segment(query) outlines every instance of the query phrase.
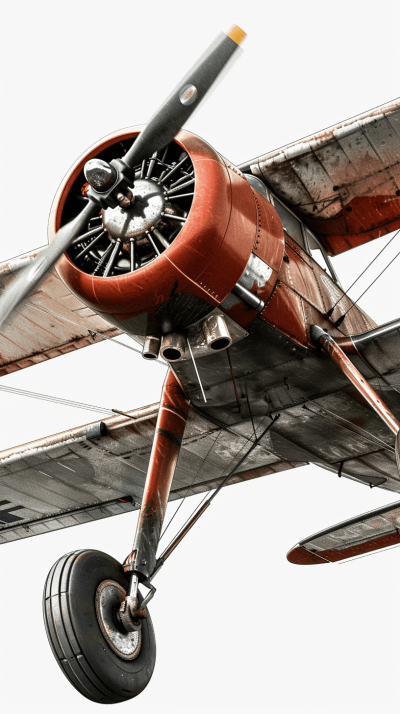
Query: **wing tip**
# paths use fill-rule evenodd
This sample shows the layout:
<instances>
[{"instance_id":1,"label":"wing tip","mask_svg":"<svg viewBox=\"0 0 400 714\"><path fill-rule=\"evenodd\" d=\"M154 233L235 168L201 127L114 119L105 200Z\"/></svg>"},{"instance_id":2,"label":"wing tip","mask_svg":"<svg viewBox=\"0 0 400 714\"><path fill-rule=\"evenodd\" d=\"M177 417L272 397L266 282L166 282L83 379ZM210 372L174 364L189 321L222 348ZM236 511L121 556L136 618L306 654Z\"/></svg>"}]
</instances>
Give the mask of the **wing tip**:
<instances>
[{"instance_id":1,"label":"wing tip","mask_svg":"<svg viewBox=\"0 0 400 714\"><path fill-rule=\"evenodd\" d=\"M328 562L330 562L321 557L316 553L311 552L307 550L299 544L297 544L288 552L286 557L289 562L293 564L302 565L307 565L322 564Z\"/></svg>"}]
</instances>

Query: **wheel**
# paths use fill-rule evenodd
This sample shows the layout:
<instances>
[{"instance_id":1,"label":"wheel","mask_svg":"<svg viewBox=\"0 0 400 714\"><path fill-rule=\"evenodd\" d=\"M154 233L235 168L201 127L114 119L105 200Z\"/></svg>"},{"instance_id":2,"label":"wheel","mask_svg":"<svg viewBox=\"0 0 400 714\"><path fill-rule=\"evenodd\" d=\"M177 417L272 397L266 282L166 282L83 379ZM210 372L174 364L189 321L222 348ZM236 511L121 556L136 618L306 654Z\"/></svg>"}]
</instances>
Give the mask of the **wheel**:
<instances>
[{"instance_id":1,"label":"wheel","mask_svg":"<svg viewBox=\"0 0 400 714\"><path fill-rule=\"evenodd\" d=\"M106 704L122 702L139 695L148 684L154 670L156 650L154 630L149 615L142 621L141 629L135 632L126 633L121 625L117 622L115 614L126 593L128 582L120 563L107 554L93 550L82 550L65 555L56 562L48 575L44 589L43 604L46 631L53 653L66 677L79 692L92 701Z\"/></svg>"}]
</instances>

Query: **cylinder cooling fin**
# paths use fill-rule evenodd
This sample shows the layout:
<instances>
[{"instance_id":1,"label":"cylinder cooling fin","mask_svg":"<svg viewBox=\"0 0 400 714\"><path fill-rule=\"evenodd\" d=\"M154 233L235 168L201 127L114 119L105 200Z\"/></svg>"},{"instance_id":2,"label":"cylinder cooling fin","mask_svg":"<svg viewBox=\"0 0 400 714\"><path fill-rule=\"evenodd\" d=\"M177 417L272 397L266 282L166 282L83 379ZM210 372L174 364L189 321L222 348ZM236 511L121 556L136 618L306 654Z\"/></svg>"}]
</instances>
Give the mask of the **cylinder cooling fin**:
<instances>
[{"instance_id":1,"label":"cylinder cooling fin","mask_svg":"<svg viewBox=\"0 0 400 714\"><path fill-rule=\"evenodd\" d=\"M133 272L149 264L165 251L177 237L188 217L195 190L195 176L194 167L189 155L176 142L172 142L164 150L153 155L134 168L134 178L128 192L128 198L124 197L116 208L102 209L96 217L90 219L83 234L76 239L68 252L69 259L82 271L90 275L107 278ZM81 210L88 186L82 169L70 190L62 212L61 225L73 219ZM122 158L131 144L131 139L115 143L97 154L96 158L109 162L113 159Z\"/></svg>"}]
</instances>

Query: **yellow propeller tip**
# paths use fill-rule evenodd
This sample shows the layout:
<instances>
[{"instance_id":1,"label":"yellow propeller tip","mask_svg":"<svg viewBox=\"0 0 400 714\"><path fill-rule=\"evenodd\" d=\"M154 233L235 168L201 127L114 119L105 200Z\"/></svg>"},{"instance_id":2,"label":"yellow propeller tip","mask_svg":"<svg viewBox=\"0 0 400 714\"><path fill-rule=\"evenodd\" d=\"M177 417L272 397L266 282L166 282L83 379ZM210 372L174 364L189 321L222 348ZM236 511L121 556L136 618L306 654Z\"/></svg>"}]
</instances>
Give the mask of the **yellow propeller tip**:
<instances>
[{"instance_id":1,"label":"yellow propeller tip","mask_svg":"<svg viewBox=\"0 0 400 714\"><path fill-rule=\"evenodd\" d=\"M231 39L238 45L242 43L246 36L246 34L239 26L235 25L233 25L227 33L227 36Z\"/></svg>"}]
</instances>

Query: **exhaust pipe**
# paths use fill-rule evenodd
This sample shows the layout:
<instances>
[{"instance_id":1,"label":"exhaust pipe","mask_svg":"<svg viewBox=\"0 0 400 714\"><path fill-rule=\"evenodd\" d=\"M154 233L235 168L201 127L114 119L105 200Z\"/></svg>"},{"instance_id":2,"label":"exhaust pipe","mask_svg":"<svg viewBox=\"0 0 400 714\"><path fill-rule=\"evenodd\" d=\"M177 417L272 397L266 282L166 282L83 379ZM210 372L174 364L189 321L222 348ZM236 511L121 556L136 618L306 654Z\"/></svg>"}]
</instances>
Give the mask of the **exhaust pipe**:
<instances>
[{"instance_id":1,"label":"exhaust pipe","mask_svg":"<svg viewBox=\"0 0 400 714\"><path fill-rule=\"evenodd\" d=\"M164 359L169 362L175 362L181 360L185 352L186 346L186 339L184 335L180 333L169 333L163 336L160 353L163 358Z\"/></svg>"},{"instance_id":2,"label":"exhaust pipe","mask_svg":"<svg viewBox=\"0 0 400 714\"><path fill-rule=\"evenodd\" d=\"M227 348L231 345L232 341L227 325L223 316L219 315L213 315L204 321L202 327L206 339L207 345L211 350L216 351L222 350Z\"/></svg>"},{"instance_id":3,"label":"exhaust pipe","mask_svg":"<svg viewBox=\"0 0 400 714\"><path fill-rule=\"evenodd\" d=\"M142 358L149 360L157 359L160 351L161 338L155 336L147 335L143 346L142 353Z\"/></svg>"}]
</instances>

